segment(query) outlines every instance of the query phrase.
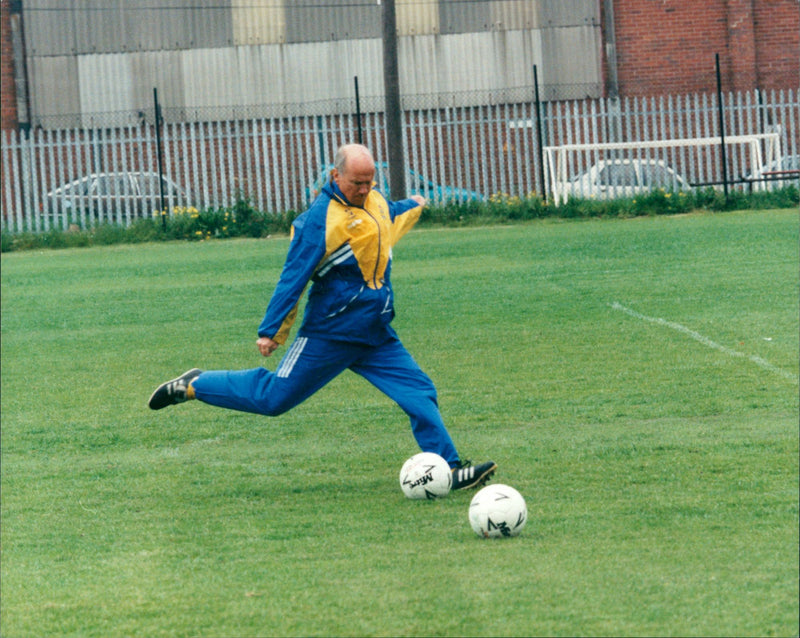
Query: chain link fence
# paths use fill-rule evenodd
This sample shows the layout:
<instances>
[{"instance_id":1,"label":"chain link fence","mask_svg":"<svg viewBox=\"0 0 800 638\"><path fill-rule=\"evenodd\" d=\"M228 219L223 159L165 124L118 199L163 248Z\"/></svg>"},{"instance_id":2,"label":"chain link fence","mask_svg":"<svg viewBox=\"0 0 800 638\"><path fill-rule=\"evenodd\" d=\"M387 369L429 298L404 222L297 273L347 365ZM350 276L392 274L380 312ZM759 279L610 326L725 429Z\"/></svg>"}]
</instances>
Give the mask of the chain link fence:
<instances>
[{"instance_id":1,"label":"chain link fence","mask_svg":"<svg viewBox=\"0 0 800 638\"><path fill-rule=\"evenodd\" d=\"M245 120L257 118L289 118L320 115L325 116L348 113L382 113L385 108L385 96L360 96L357 101L354 89L352 96L298 103L264 104L245 104L220 106L174 107L164 103L160 107L163 123L199 122L218 122L230 120ZM400 107L404 110L414 110L462 106L505 104L532 102L535 98L535 87L531 85L496 90L446 92L434 94L402 95ZM155 124L155 106L152 102L134 110L50 115L38 114L33 117L33 128L48 130L83 128L115 128L143 124ZM598 97L599 88L596 83L546 84L540 86L540 99L547 101L557 96L561 99L572 100Z\"/></svg>"},{"instance_id":2,"label":"chain link fence","mask_svg":"<svg viewBox=\"0 0 800 638\"><path fill-rule=\"evenodd\" d=\"M178 208L226 208L245 198L260 211L275 213L304 210L314 196L339 145L357 140L369 145L379 163L388 158L382 98L367 98L355 104L355 98L315 104L281 105L281 112L263 116L261 106L248 106L222 120L218 111L177 112L162 107L163 123L157 128L154 108L135 114L94 114L104 125L2 132L2 171L0 185L3 231L41 231L77 224L84 227L101 222L128 224L143 216L171 214ZM403 104L404 156L409 177L407 186L438 202L458 196L485 199L499 193L511 196L549 195L542 168L543 148L573 144L625 142L635 151L636 142L719 136L717 95L703 94L624 99L592 98L535 102L534 86L502 92L479 104L475 94L405 96ZM727 94L723 97L727 135L777 133L781 158L800 154L798 91L750 92ZM751 169L749 155L733 152L724 168L717 153L694 162L674 153L656 157L692 183L721 181L722 175L745 176ZM564 171L572 178L602 159L597 153L575 153ZM108 115L118 116L124 122L111 127ZM577 94L588 87L573 85Z\"/></svg>"}]
</instances>

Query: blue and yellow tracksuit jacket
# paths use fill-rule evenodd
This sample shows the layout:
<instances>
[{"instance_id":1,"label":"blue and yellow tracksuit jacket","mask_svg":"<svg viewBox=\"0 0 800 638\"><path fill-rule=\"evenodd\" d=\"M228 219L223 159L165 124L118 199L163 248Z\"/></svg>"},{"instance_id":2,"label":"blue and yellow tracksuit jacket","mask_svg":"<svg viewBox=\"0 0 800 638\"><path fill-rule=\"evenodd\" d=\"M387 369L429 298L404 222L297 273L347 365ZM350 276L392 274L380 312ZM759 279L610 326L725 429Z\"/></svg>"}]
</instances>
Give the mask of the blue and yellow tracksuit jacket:
<instances>
[{"instance_id":1,"label":"blue and yellow tracksuit jacket","mask_svg":"<svg viewBox=\"0 0 800 638\"><path fill-rule=\"evenodd\" d=\"M268 337L281 344L285 343L296 315L298 304L308 283L312 282L302 324L298 336L313 337L371 345L382 343L394 333L389 324L394 316L393 295L390 280L392 247L418 220L422 209L413 199L389 202L377 190L370 191L363 208L351 206L334 181L329 181L309 209L298 217L292 226L290 247L280 278L258 330L258 335Z\"/></svg>"},{"instance_id":2,"label":"blue and yellow tracksuit jacket","mask_svg":"<svg viewBox=\"0 0 800 638\"><path fill-rule=\"evenodd\" d=\"M422 208L412 199L390 202L373 189L362 208L350 205L334 182L327 184L309 209L294 221L287 259L257 334L285 343L305 288L311 282L304 318L296 339L281 360L275 373L262 367L247 370L203 372L192 382L196 398L212 405L276 417L302 402L347 368L362 376L392 399L406 412L420 449L442 455L454 468L460 459L441 417L435 385L408 353L390 325L394 312L390 275L393 245L417 222Z\"/></svg>"}]
</instances>

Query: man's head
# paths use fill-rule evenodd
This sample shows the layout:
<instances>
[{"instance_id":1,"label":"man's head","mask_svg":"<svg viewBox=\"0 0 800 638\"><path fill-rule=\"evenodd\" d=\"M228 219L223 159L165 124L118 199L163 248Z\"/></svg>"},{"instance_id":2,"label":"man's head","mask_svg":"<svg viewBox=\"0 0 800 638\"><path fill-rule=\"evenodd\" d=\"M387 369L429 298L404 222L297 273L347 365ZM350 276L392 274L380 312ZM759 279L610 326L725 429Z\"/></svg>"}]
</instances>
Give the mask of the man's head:
<instances>
[{"instance_id":1,"label":"man's head","mask_svg":"<svg viewBox=\"0 0 800 638\"><path fill-rule=\"evenodd\" d=\"M348 144L339 148L336 155L332 177L348 201L356 206L362 207L372 187L375 174L375 163L371 153L365 146L358 144Z\"/></svg>"}]
</instances>

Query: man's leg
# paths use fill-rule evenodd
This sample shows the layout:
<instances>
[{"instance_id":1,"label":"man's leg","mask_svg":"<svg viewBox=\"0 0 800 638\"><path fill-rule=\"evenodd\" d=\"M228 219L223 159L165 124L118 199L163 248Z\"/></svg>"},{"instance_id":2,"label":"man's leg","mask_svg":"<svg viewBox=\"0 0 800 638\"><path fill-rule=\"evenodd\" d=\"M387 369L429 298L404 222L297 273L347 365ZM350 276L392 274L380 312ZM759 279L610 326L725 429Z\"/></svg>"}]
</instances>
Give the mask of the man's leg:
<instances>
[{"instance_id":1,"label":"man's leg","mask_svg":"<svg viewBox=\"0 0 800 638\"><path fill-rule=\"evenodd\" d=\"M459 465L459 457L454 444L444 424L439 410L436 389L430 378L426 375L397 338L394 338L384 344L369 350L366 354L351 365L350 369L365 378L397 403L409 416L413 433L421 450L438 454L444 458L453 468Z\"/></svg>"},{"instance_id":2,"label":"man's leg","mask_svg":"<svg viewBox=\"0 0 800 638\"><path fill-rule=\"evenodd\" d=\"M360 351L344 344L323 340L297 337L274 372L262 368L234 371L209 371L201 373L189 383L195 399L214 406L271 416L282 414L302 402L347 368Z\"/></svg>"}]
</instances>

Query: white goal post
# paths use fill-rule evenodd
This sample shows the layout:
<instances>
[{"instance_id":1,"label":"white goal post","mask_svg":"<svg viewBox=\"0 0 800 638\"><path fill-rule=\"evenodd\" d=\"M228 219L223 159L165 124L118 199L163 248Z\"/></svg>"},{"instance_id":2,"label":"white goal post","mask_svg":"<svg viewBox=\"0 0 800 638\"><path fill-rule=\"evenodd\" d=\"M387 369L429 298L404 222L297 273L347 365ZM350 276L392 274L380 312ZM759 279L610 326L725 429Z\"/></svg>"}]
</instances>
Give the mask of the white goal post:
<instances>
[{"instance_id":1,"label":"white goal post","mask_svg":"<svg viewBox=\"0 0 800 638\"><path fill-rule=\"evenodd\" d=\"M716 137L610 143L576 144L543 147L544 156L545 180L550 189L550 194L556 205L567 201L570 195L593 196L597 193L587 189L585 175L595 167L610 163L646 162L672 174L672 183L666 186L710 184L721 183L720 155L721 137ZM781 158L780 137L776 131L771 133L725 136L726 155L740 170L738 177L744 177L745 171L751 176L761 176L765 166L779 164ZM621 186L609 189L610 194L627 195L631 190ZM748 180L755 188L759 188L758 180ZM731 178L731 182L737 181L741 184L741 179Z\"/></svg>"}]
</instances>

